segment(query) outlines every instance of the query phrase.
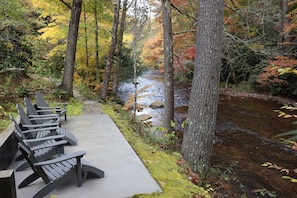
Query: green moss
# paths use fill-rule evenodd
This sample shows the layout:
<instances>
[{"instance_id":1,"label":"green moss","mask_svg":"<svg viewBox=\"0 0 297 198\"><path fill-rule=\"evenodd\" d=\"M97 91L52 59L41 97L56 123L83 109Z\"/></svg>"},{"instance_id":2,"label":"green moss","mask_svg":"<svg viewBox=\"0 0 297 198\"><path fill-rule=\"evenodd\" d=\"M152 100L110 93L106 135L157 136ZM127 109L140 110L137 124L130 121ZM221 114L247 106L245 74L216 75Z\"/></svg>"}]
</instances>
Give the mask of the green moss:
<instances>
[{"instance_id":1,"label":"green moss","mask_svg":"<svg viewBox=\"0 0 297 198\"><path fill-rule=\"evenodd\" d=\"M151 145L145 142L137 133L133 131L130 124L122 115L118 113L112 105L102 105L103 111L111 117L123 134L127 140L134 149L149 171L152 176L159 184L163 191L162 193L156 193L145 195L135 195L134 197L140 198L161 197L167 198L170 197L190 197L194 195L199 195L202 197L210 197L207 191L188 180L186 175L181 167L177 163L181 157L179 153L168 153L162 150L156 146Z\"/></svg>"},{"instance_id":2,"label":"green moss","mask_svg":"<svg viewBox=\"0 0 297 198\"><path fill-rule=\"evenodd\" d=\"M82 111L82 106L83 106L82 102L73 98L71 98L68 103L67 108L67 116L76 116L81 115Z\"/></svg>"}]
</instances>

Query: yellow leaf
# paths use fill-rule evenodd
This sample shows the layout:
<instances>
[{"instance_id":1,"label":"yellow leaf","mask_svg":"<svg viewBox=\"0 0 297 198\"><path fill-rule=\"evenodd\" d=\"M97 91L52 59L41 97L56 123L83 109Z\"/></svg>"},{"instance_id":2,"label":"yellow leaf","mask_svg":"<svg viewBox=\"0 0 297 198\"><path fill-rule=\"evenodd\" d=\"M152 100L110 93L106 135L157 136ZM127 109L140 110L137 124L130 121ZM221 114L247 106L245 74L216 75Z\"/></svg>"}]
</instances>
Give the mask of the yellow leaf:
<instances>
[{"instance_id":1,"label":"yellow leaf","mask_svg":"<svg viewBox=\"0 0 297 198\"><path fill-rule=\"evenodd\" d=\"M282 117L286 118L290 118L294 116L287 114L286 114Z\"/></svg>"},{"instance_id":2,"label":"yellow leaf","mask_svg":"<svg viewBox=\"0 0 297 198\"><path fill-rule=\"evenodd\" d=\"M267 167L272 165L272 163L271 162L267 162L261 165L264 167Z\"/></svg>"},{"instance_id":3,"label":"yellow leaf","mask_svg":"<svg viewBox=\"0 0 297 198\"><path fill-rule=\"evenodd\" d=\"M297 179L295 178L293 178L288 176L284 176L281 178L285 179L289 179L291 182L296 183L297 183Z\"/></svg>"},{"instance_id":4,"label":"yellow leaf","mask_svg":"<svg viewBox=\"0 0 297 198\"><path fill-rule=\"evenodd\" d=\"M280 76L281 75L282 75L291 71L292 69L288 67L286 68L280 68L278 71Z\"/></svg>"}]
</instances>

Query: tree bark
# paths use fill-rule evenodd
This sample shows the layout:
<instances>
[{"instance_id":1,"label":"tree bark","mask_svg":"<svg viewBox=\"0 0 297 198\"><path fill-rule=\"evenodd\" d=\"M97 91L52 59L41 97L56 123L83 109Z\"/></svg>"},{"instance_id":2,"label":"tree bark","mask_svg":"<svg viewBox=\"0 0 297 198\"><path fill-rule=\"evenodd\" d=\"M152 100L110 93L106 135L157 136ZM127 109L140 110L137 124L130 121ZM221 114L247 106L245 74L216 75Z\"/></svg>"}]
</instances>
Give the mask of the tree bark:
<instances>
[{"instance_id":1,"label":"tree bark","mask_svg":"<svg viewBox=\"0 0 297 198\"><path fill-rule=\"evenodd\" d=\"M281 28L282 26L281 34L282 42L289 42L289 37L288 33L286 29L288 26L288 16L287 18L286 13L288 10L288 0L280 0L280 2L282 13L282 24Z\"/></svg>"},{"instance_id":2,"label":"tree bark","mask_svg":"<svg viewBox=\"0 0 297 198\"><path fill-rule=\"evenodd\" d=\"M174 79L173 58L173 41L172 30L171 9L171 5L170 0L162 0L162 14L163 28L164 50L164 92L165 96L164 109L164 125L167 130L168 133L172 132L173 128L171 122L174 121L174 82L173 77Z\"/></svg>"},{"instance_id":3,"label":"tree bark","mask_svg":"<svg viewBox=\"0 0 297 198\"><path fill-rule=\"evenodd\" d=\"M74 66L75 62L76 48L78 33L79 24L82 5L82 0L73 0L73 4L71 10L71 17L69 22L69 26L67 43L66 58L65 57L64 71L62 81L60 88L66 91L69 97L73 97L73 82Z\"/></svg>"},{"instance_id":4,"label":"tree bark","mask_svg":"<svg viewBox=\"0 0 297 198\"><path fill-rule=\"evenodd\" d=\"M125 28L125 24L127 8L128 0L124 0L123 5L121 19L119 33L118 40L117 55L116 66L114 74L113 83L113 93L115 94L117 91L118 82L120 66L122 61L122 54L123 36Z\"/></svg>"},{"instance_id":5,"label":"tree bark","mask_svg":"<svg viewBox=\"0 0 297 198\"><path fill-rule=\"evenodd\" d=\"M102 100L106 100L107 93L108 89L111 72L114 59L115 49L116 47L117 35L119 20L119 12L120 8L121 0L117 0L116 3L114 11L114 20L112 30L112 38L108 56L106 65L104 78L102 83L101 98Z\"/></svg>"},{"instance_id":6,"label":"tree bark","mask_svg":"<svg viewBox=\"0 0 297 198\"><path fill-rule=\"evenodd\" d=\"M96 67L96 81L99 81L99 29L98 24L97 9L96 0L94 2L94 13L95 29L95 55L96 63L95 61Z\"/></svg>"},{"instance_id":7,"label":"tree bark","mask_svg":"<svg viewBox=\"0 0 297 198\"><path fill-rule=\"evenodd\" d=\"M87 19L86 8L86 4L84 1L84 25L85 41L85 51L86 55L85 56L86 66L88 69L89 65L89 56L88 41L87 26ZM84 76L83 74L83 78L84 80Z\"/></svg>"},{"instance_id":8,"label":"tree bark","mask_svg":"<svg viewBox=\"0 0 297 198\"><path fill-rule=\"evenodd\" d=\"M198 172L205 176L207 175L210 165L210 157L212 152L213 140L215 132L216 119L218 104L220 71L222 51L222 37L224 6L224 0L199 0L198 7L197 27L196 50L195 66L190 97L188 114L187 127L184 134L184 138L182 144L182 154L185 159L192 168L194 172Z\"/></svg>"}]
</instances>

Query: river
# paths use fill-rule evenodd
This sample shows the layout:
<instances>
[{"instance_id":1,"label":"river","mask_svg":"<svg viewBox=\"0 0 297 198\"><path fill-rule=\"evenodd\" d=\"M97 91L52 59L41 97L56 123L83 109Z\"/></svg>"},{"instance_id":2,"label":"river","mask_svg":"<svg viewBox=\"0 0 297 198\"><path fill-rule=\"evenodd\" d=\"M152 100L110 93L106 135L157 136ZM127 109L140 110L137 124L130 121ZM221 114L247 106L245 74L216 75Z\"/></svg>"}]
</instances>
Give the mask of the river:
<instances>
[{"instance_id":1,"label":"river","mask_svg":"<svg viewBox=\"0 0 297 198\"><path fill-rule=\"evenodd\" d=\"M280 133L295 129L297 127L290 123L294 120L279 118L274 110L279 109L283 105L276 102L244 97L234 97L226 95L220 95L214 144L213 149L213 154L211 159L213 167L220 169L222 177L227 181L228 185L217 184L217 186L213 186L218 197L242 197L243 194L249 197L271 197L292 198L297 197L297 184L282 178L286 173L281 168L287 169L291 172L289 175L297 177L297 173L293 174L293 170L297 167L296 156L294 151L279 143L279 140L275 136ZM157 71L148 71L138 78L138 89L140 90L137 102L142 105L143 111L137 114L148 114L152 115L151 122L155 125L162 125L163 119L163 109L153 109L149 108L150 103L156 100L164 101L163 80L163 76ZM190 88L186 86L175 86L175 121L180 124L186 117L187 108L189 99ZM118 91L118 95L122 101L126 101L133 92L134 86L130 80L125 82L121 82ZM272 163L279 169L263 167L262 164L268 162ZM177 130L182 130L179 124Z\"/></svg>"}]
</instances>

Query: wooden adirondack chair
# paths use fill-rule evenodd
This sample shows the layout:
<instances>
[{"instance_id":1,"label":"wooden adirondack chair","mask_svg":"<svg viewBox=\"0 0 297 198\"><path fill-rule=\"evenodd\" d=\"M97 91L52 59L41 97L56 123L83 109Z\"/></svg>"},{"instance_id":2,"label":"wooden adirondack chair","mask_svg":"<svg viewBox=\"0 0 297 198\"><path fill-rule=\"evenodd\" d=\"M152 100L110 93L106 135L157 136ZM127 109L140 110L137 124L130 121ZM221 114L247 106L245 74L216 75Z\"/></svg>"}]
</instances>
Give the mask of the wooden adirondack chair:
<instances>
[{"instance_id":1,"label":"wooden adirondack chair","mask_svg":"<svg viewBox=\"0 0 297 198\"><path fill-rule=\"evenodd\" d=\"M30 165L34 172L22 181L18 187L21 188L25 187L39 178L42 178L46 185L39 190L32 198L39 198L43 197L69 180L75 179L79 188L82 184L86 179L88 175L95 177L100 178L104 177L104 172L101 170L88 164L87 162L81 159L87 152L81 151L69 154L50 160L39 162L36 159L30 148L26 142L18 142L20 150L23 154Z\"/></svg>"},{"instance_id":2,"label":"wooden adirondack chair","mask_svg":"<svg viewBox=\"0 0 297 198\"><path fill-rule=\"evenodd\" d=\"M46 122L55 122L59 121L60 123L60 116L57 114L43 114L42 112L46 111L44 110L36 110L36 109L33 104L30 100L29 98L25 97L24 99L24 103L26 107L27 111L27 116L30 118L38 118L33 121L33 123L38 124L42 124Z\"/></svg>"},{"instance_id":3,"label":"wooden adirondack chair","mask_svg":"<svg viewBox=\"0 0 297 198\"><path fill-rule=\"evenodd\" d=\"M68 104L66 103L55 103L52 105L60 105L58 106L50 106L46 101L41 93L42 92L37 91L35 96L36 98L36 104L35 106L37 110L48 110L46 111L41 111L42 114L48 114L55 113L59 115L60 117L64 115L65 121L67 120L67 111L66 109Z\"/></svg>"},{"instance_id":4,"label":"wooden adirondack chair","mask_svg":"<svg viewBox=\"0 0 297 198\"><path fill-rule=\"evenodd\" d=\"M77 140L74 134L61 127L60 128L59 122L55 122L55 120L50 120L53 122L48 122L48 116L44 117L40 117L29 118L23 108L18 104L16 105L17 109L20 116L20 126L21 126L23 130L30 130L33 132L35 129L36 133L31 133L32 137L30 138L38 138L55 135L63 135L62 139L67 141L69 144L73 146L77 144ZM46 127L50 129L48 130L43 130L43 132L38 132L41 128L43 128Z\"/></svg>"},{"instance_id":5,"label":"wooden adirondack chair","mask_svg":"<svg viewBox=\"0 0 297 198\"><path fill-rule=\"evenodd\" d=\"M43 161L48 159L56 155L60 156L60 155L64 154L64 147L67 143L68 142L64 140L60 140L63 138L63 135L58 135L34 139L29 139L27 134L32 133L29 129L29 131L23 131L15 119L11 114L10 117L15 128L14 132L19 142L22 141L26 142L31 149L35 156L38 161ZM28 168L29 164L25 161L24 160L16 169L16 171L22 171ZM48 130L47 128L43 128L38 132L42 133L42 130ZM35 133L37 132L32 132Z\"/></svg>"}]
</instances>

